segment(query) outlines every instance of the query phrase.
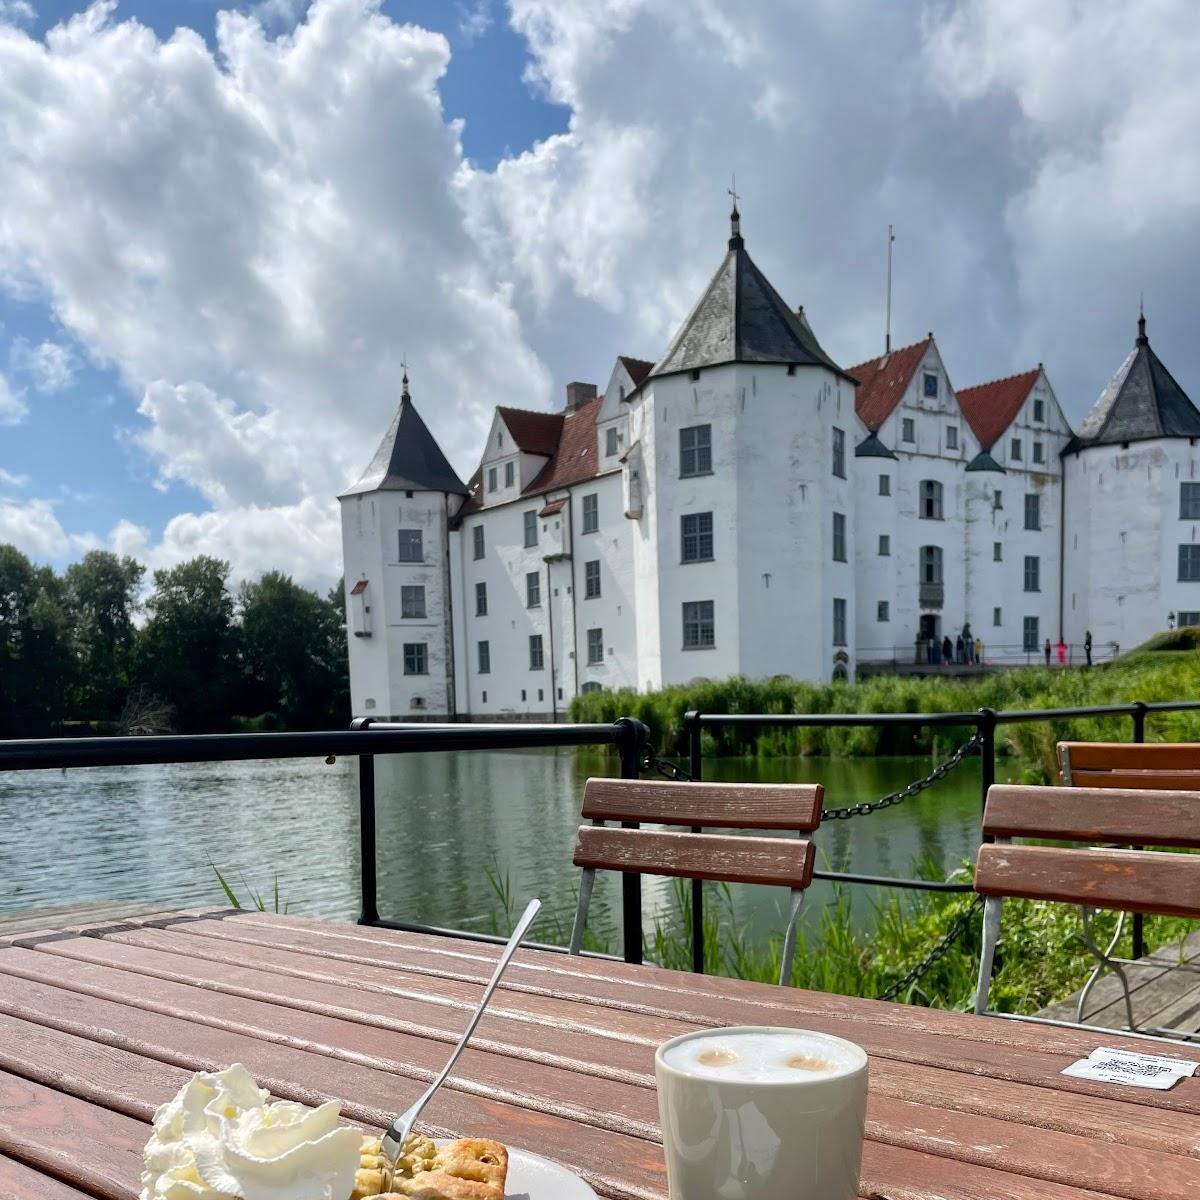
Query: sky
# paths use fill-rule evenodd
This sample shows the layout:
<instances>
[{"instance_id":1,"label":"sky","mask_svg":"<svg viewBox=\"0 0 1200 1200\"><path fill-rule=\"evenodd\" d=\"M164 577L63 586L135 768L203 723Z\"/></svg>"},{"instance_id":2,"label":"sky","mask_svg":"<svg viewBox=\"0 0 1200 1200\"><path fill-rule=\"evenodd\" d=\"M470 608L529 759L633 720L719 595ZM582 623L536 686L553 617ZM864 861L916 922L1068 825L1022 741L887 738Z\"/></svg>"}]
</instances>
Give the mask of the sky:
<instances>
[{"instance_id":1,"label":"sky","mask_svg":"<svg viewBox=\"0 0 1200 1200\"><path fill-rule=\"evenodd\" d=\"M59 568L95 546L133 555L156 568L205 552L230 561L234 580L277 568L324 589L342 572L336 495L361 473L393 413L406 360L416 404L464 479L472 471L494 405L559 409L566 381L605 382L617 353L656 359L724 255L731 175L736 175L747 248L788 302L802 305L828 353L847 366L882 352L887 224L895 224L893 345L935 334L954 385L960 388L1043 363L1068 418L1077 423L1129 351L1143 294L1152 344L1188 393L1200 402L1200 220L1200 26L1191 0L708 0L141 0L0 0L0 538Z\"/></svg>"}]
</instances>

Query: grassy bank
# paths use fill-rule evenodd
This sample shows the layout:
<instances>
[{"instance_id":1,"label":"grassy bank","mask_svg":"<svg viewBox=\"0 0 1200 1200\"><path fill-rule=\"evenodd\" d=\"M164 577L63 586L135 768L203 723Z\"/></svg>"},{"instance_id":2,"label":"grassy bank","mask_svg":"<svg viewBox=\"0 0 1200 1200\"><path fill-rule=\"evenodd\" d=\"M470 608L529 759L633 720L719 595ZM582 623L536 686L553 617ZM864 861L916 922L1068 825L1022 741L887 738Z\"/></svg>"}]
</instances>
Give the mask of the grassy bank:
<instances>
[{"instance_id":1,"label":"grassy bank","mask_svg":"<svg viewBox=\"0 0 1200 1200\"><path fill-rule=\"evenodd\" d=\"M579 696L572 702L571 718L592 723L632 715L649 725L657 749L670 756L686 754L682 717L690 709L711 713L843 713L888 712L929 713L979 709L1030 709L1200 698L1200 630L1186 629L1159 637L1113 663L1085 669L1030 668L997 671L980 679L904 678L880 675L855 684L812 684L781 677L758 681L739 678L667 688L658 692L608 691ZM734 727L704 731L705 755L819 755L841 757L929 753L936 748L945 750L967 737L970 731L869 728L752 729ZM997 734L998 751L1019 757L1029 766L1031 780L1051 777L1055 742L1063 738L1127 741L1131 731L1129 717L1113 716L1002 727ZM1200 740L1200 712L1156 715L1147 721L1147 737L1154 740Z\"/></svg>"}]
</instances>

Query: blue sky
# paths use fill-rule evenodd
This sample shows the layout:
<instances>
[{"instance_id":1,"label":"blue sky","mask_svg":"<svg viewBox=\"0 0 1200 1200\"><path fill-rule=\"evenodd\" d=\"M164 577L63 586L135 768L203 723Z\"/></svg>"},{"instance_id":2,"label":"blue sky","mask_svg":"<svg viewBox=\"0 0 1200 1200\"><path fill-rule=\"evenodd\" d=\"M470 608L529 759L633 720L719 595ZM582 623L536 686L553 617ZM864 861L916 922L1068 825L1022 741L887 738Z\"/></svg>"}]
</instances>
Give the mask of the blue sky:
<instances>
[{"instance_id":1,"label":"blue sky","mask_svg":"<svg viewBox=\"0 0 1200 1200\"><path fill-rule=\"evenodd\" d=\"M143 420L137 415L138 392L123 383L117 370L92 363L55 318L51 307L38 297L20 298L0 288L0 370L6 370L12 387L36 394L25 422L0 431L0 471L29 480L20 487L24 493L52 498L60 524L70 530L104 532L123 518L133 519L157 537L168 519L180 510L204 506L204 496L182 481L159 482L156 466L126 436ZM440 89L447 117L463 119L463 150L473 160L490 169L503 155L521 152L539 140L566 128L569 111L550 102L522 78L529 60L526 44L491 5L459 5L439 0L385 0L383 11L398 21L413 22L446 35L454 54ZM120 0L118 18L136 18L166 40L178 26L191 27L212 44L218 10L254 7L206 0ZM72 348L73 367L70 385L39 393L36 373L23 362L22 347L36 347L47 341ZM37 19L24 27L38 36L88 5L70 0L37 0ZM469 17L481 11L485 18L472 30Z\"/></svg>"}]
</instances>

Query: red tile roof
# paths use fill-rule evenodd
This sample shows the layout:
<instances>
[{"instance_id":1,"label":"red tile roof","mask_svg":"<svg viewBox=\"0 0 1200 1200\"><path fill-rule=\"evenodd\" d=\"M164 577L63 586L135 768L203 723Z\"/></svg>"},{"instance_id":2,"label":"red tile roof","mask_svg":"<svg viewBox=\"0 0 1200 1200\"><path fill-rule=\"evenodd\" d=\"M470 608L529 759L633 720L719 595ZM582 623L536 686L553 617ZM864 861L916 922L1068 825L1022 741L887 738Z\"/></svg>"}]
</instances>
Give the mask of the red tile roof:
<instances>
[{"instance_id":1,"label":"red tile roof","mask_svg":"<svg viewBox=\"0 0 1200 1200\"><path fill-rule=\"evenodd\" d=\"M559 512L567 505L567 497L562 497L546 504L538 513L539 517L545 517Z\"/></svg>"},{"instance_id":2,"label":"red tile roof","mask_svg":"<svg viewBox=\"0 0 1200 1200\"><path fill-rule=\"evenodd\" d=\"M351 595L361 595L367 588L368 584L368 580L360 580L355 584L351 590Z\"/></svg>"},{"instance_id":3,"label":"red tile roof","mask_svg":"<svg viewBox=\"0 0 1200 1200\"><path fill-rule=\"evenodd\" d=\"M618 356L619 360L629 374L635 386L639 386L653 369L654 363L626 356Z\"/></svg>"},{"instance_id":4,"label":"red tile roof","mask_svg":"<svg viewBox=\"0 0 1200 1200\"><path fill-rule=\"evenodd\" d=\"M848 373L861 385L856 389L855 408L859 417L871 432L876 432L898 404L933 339L931 334L921 342L893 351L889 354L849 368Z\"/></svg>"},{"instance_id":5,"label":"red tile roof","mask_svg":"<svg viewBox=\"0 0 1200 1200\"><path fill-rule=\"evenodd\" d=\"M958 391L956 395L960 408L983 450L988 450L1013 421L1041 372L1039 368Z\"/></svg>"},{"instance_id":6,"label":"red tile roof","mask_svg":"<svg viewBox=\"0 0 1200 1200\"><path fill-rule=\"evenodd\" d=\"M497 410L519 448L528 453L548 457L554 453L560 439L564 417L563 413L546 413L500 406Z\"/></svg>"},{"instance_id":7,"label":"red tile roof","mask_svg":"<svg viewBox=\"0 0 1200 1200\"><path fill-rule=\"evenodd\" d=\"M599 467L597 447L596 420L604 398L599 396L581 405L573 412L562 415L562 433L553 457L525 490L526 495L538 494L580 482L595 476Z\"/></svg>"}]
</instances>

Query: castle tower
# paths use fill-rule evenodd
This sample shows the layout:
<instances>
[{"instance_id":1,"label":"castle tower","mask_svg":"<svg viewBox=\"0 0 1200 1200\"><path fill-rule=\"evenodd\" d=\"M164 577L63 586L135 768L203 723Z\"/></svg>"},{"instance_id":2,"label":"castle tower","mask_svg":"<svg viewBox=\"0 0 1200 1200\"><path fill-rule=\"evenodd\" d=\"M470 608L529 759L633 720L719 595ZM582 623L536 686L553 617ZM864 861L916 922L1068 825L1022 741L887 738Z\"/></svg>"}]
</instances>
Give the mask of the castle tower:
<instances>
[{"instance_id":1,"label":"castle tower","mask_svg":"<svg viewBox=\"0 0 1200 1200\"><path fill-rule=\"evenodd\" d=\"M1171 624L1200 623L1200 446L1200 413L1151 348L1142 314L1135 345L1064 450L1065 491L1063 603L1065 632L1070 643L1079 643L1090 630L1098 656L1115 644L1125 651Z\"/></svg>"},{"instance_id":2,"label":"castle tower","mask_svg":"<svg viewBox=\"0 0 1200 1200\"><path fill-rule=\"evenodd\" d=\"M456 714L449 563L449 525L468 493L414 406L405 371L400 405L372 460L359 480L339 497L341 509L352 710L354 715L396 720L446 719Z\"/></svg>"}]
</instances>

